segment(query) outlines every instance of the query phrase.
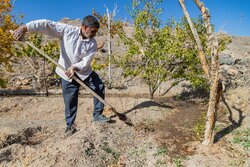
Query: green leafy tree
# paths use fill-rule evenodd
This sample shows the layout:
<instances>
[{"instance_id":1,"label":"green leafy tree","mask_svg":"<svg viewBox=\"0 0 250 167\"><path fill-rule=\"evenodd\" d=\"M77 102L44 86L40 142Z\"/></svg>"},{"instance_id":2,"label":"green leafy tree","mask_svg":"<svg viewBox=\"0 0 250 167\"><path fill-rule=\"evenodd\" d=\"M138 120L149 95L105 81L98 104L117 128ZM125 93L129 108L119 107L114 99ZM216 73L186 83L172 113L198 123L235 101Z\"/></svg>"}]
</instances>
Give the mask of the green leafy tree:
<instances>
[{"instance_id":1,"label":"green leafy tree","mask_svg":"<svg viewBox=\"0 0 250 167\"><path fill-rule=\"evenodd\" d=\"M160 28L161 22L158 16L163 11L159 6L162 1L160 0L143 0L139 1L137 0L133 0L132 5L132 9L130 14L134 21L134 32L130 38L121 27L124 26L120 23L121 28L119 33L119 37L125 45L127 45L128 49L127 53L121 59L116 61L124 68L124 76L140 76L145 82L148 85L149 89L150 98L152 98L159 85L168 78L169 71L165 69L167 62L170 60L168 56L165 55L163 48L165 37L162 36L162 32Z\"/></svg>"},{"instance_id":2,"label":"green leafy tree","mask_svg":"<svg viewBox=\"0 0 250 167\"><path fill-rule=\"evenodd\" d=\"M199 65L199 60L196 55L198 51L194 48L195 44L187 22L184 18L179 24L172 19L167 21L166 25L162 28L161 20L158 18L162 10L158 6L162 1L157 0L153 1L146 0L140 1L135 0L133 3L133 11L131 15L134 20L134 32L130 38L126 33L121 22L119 35L122 41L128 48L127 53L116 62L124 68L124 76L140 76L145 82L148 85L150 98L153 98L155 92L162 82L172 79L185 79L191 81L196 87L206 85L206 78L202 76L202 71ZM199 32L202 36L204 29L201 23L202 19L197 19L195 22L195 26L199 28Z\"/></svg>"},{"instance_id":3,"label":"green leafy tree","mask_svg":"<svg viewBox=\"0 0 250 167\"><path fill-rule=\"evenodd\" d=\"M60 45L58 40L55 40L47 42L42 46L42 50L48 55L55 60L58 60L60 55ZM51 66L54 71L56 67L56 65L55 65L48 60L46 58L46 62L47 60L50 66Z\"/></svg>"},{"instance_id":4,"label":"green leafy tree","mask_svg":"<svg viewBox=\"0 0 250 167\"><path fill-rule=\"evenodd\" d=\"M199 50L196 45L196 42L194 38L190 27L188 23L186 18L183 18L180 23L177 23L174 28L176 33L173 33L175 37L176 44L172 44L172 49L176 57L174 58L179 60L178 64L177 69L174 74L174 78L183 78L191 82L194 88L201 88L209 90L209 78L205 75L199 58L197 55L199 54ZM211 65L211 53L210 55L211 50L208 46L208 40L206 31L206 27L202 18L203 17L199 17L192 20L193 24L196 30L201 41L201 44L203 48L206 60L209 66ZM218 40L219 38L218 50L223 51L227 44L231 42L231 37L225 34L220 34ZM215 28L211 25L212 30Z\"/></svg>"},{"instance_id":5,"label":"green leafy tree","mask_svg":"<svg viewBox=\"0 0 250 167\"><path fill-rule=\"evenodd\" d=\"M186 19L184 18L179 22L177 22L173 19L168 20L163 27L158 17L162 10L156 6L162 1L148 1L144 0L142 1L133 1L134 9L131 15L134 20L134 31L132 35L126 34L124 28L124 24L120 22L120 30L119 35L123 43L128 47L128 51L124 56L117 59L117 63L124 69L124 76L140 76L145 82L148 85L150 97L152 99L155 92L162 82L172 79L179 80L184 79L190 81L195 88L208 88L208 79L204 75L200 61L197 55L199 51L197 47L189 25ZM207 46L206 28L201 17L192 20L197 31L205 52L208 56L209 50ZM228 38L225 36L221 38L221 43L220 47L221 49L225 48Z\"/></svg>"},{"instance_id":6,"label":"green leafy tree","mask_svg":"<svg viewBox=\"0 0 250 167\"><path fill-rule=\"evenodd\" d=\"M168 20L163 28L159 29L159 35L156 36L157 40L156 42L159 47L153 49L158 50L162 50L162 55L166 56L163 61L162 66L168 72L166 80L170 79L174 79L177 81L184 79L190 81L194 88L207 88L208 84L207 83L207 79L208 78L204 77L200 62L197 56L198 51L195 46L195 42L193 37L189 25L184 17L180 22L177 22L173 19ZM206 38L204 36L205 27L202 23L202 19L200 18L193 19L194 25L198 30L198 33L204 44L204 46L206 42ZM206 48L206 46L203 47Z\"/></svg>"},{"instance_id":7,"label":"green leafy tree","mask_svg":"<svg viewBox=\"0 0 250 167\"><path fill-rule=\"evenodd\" d=\"M42 59L38 59L37 54L37 52L31 47L20 42L13 49L15 53L15 56L20 58L23 59L28 63L32 70L32 80L34 88L34 89L39 88L40 88L40 85L42 73L41 68L39 62ZM33 44L39 48L42 48L43 35L35 33L32 33L28 35L27 36L25 40L26 40L33 43Z\"/></svg>"},{"instance_id":8,"label":"green leafy tree","mask_svg":"<svg viewBox=\"0 0 250 167\"><path fill-rule=\"evenodd\" d=\"M31 47L27 45L26 45L23 43L19 43L19 46L15 48L15 53L17 54L14 54L18 57L26 56L27 57L35 57L37 56L37 52ZM43 35L35 33L30 33L25 40L26 40L33 43L35 46L41 49L42 47Z\"/></svg>"},{"instance_id":9,"label":"green leafy tree","mask_svg":"<svg viewBox=\"0 0 250 167\"><path fill-rule=\"evenodd\" d=\"M14 41L10 32L10 30L12 30L16 28L16 22L15 18L11 14L12 7L11 2L10 0L0 0L0 68L1 66L0 75L0 87L5 87L6 85L6 79L4 75L4 71L12 71L11 64L11 58L13 57L13 53L10 46L14 45Z\"/></svg>"},{"instance_id":10,"label":"green leafy tree","mask_svg":"<svg viewBox=\"0 0 250 167\"><path fill-rule=\"evenodd\" d=\"M35 77L36 83L36 87L38 88L42 83L42 81L46 79L45 73L41 71L46 70L39 65L42 60L39 56L36 50L35 50L31 47L23 43L16 47L15 50L16 56L20 57L25 59L33 70L33 76ZM34 33L30 33L27 37L27 41L31 42L37 47L42 50L52 58L56 60L58 60L60 53L59 42L56 40L51 41L47 41L45 40L43 35L42 34ZM56 67L55 65L46 59L44 59L44 63L47 62L52 69L54 71ZM57 76L58 75L54 75L51 77L56 78Z\"/></svg>"}]
</instances>

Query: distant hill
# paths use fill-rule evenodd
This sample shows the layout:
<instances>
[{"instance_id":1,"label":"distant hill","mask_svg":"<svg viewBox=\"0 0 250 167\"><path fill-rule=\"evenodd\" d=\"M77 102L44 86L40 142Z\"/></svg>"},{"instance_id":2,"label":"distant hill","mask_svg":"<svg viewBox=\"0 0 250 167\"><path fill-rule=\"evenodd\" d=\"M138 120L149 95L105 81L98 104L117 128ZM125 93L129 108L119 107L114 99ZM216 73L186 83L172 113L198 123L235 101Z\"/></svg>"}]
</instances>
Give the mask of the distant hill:
<instances>
[{"instance_id":1,"label":"distant hill","mask_svg":"<svg viewBox=\"0 0 250 167\"><path fill-rule=\"evenodd\" d=\"M81 24L81 19L78 18L78 19L73 20L69 18L65 17L66 18L63 18L58 22L63 23L64 23L76 26L80 26Z\"/></svg>"},{"instance_id":2,"label":"distant hill","mask_svg":"<svg viewBox=\"0 0 250 167\"><path fill-rule=\"evenodd\" d=\"M233 36L232 39L232 43L230 43L227 47L227 49L222 53L228 54L235 58L242 58L248 56L249 56L250 52L250 37L245 37Z\"/></svg>"}]
</instances>

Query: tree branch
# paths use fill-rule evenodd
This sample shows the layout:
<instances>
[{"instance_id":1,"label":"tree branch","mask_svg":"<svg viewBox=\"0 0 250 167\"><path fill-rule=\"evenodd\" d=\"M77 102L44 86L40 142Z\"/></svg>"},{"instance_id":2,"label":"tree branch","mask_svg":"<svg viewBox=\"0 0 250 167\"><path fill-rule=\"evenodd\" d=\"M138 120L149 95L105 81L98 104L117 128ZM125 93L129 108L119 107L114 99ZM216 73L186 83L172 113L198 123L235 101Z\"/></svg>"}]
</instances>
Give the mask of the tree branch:
<instances>
[{"instance_id":1,"label":"tree branch","mask_svg":"<svg viewBox=\"0 0 250 167\"><path fill-rule=\"evenodd\" d=\"M198 33L195 27L194 26L194 25L186 8L185 4L185 0L178 0L180 5L181 6L185 16L188 22L191 29L193 35L197 44L198 48L198 54L200 61L202 65L202 68L205 74L209 79L210 77L210 70L207 63L203 49L200 38L199 37Z\"/></svg>"}]
</instances>

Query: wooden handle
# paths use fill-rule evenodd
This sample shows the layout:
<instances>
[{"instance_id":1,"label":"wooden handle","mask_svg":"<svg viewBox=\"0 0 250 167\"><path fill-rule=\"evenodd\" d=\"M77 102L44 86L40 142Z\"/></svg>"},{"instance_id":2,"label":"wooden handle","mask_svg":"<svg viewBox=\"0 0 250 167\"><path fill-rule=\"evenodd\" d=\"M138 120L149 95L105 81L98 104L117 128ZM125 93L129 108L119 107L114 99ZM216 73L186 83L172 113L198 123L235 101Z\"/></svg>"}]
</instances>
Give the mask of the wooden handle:
<instances>
[{"instance_id":1,"label":"wooden handle","mask_svg":"<svg viewBox=\"0 0 250 167\"><path fill-rule=\"evenodd\" d=\"M75 76L73 76L73 79L77 82L87 90L95 97L99 100L104 104L108 106L112 109L114 110L114 108L101 97L97 94L83 82ZM65 72L66 72L66 69L61 65L45 53L41 50L31 43L27 41L24 42L34 49L43 56L49 60L59 68Z\"/></svg>"}]
</instances>

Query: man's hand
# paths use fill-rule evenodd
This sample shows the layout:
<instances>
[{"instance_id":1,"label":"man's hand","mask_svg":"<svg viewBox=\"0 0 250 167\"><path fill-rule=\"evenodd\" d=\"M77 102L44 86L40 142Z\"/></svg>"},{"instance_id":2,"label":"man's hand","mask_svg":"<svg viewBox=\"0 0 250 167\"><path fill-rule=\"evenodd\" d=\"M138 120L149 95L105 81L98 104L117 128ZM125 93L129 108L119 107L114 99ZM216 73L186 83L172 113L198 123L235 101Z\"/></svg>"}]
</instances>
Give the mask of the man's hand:
<instances>
[{"instance_id":1,"label":"man's hand","mask_svg":"<svg viewBox=\"0 0 250 167\"><path fill-rule=\"evenodd\" d=\"M24 25L20 27L13 32L13 38L18 41L20 41L24 38L25 34L28 30L27 31L27 27L28 26Z\"/></svg>"},{"instance_id":2,"label":"man's hand","mask_svg":"<svg viewBox=\"0 0 250 167\"><path fill-rule=\"evenodd\" d=\"M72 78L74 75L77 70L78 72L78 69L76 67L72 66L70 67L69 67L65 73L69 78Z\"/></svg>"}]
</instances>

